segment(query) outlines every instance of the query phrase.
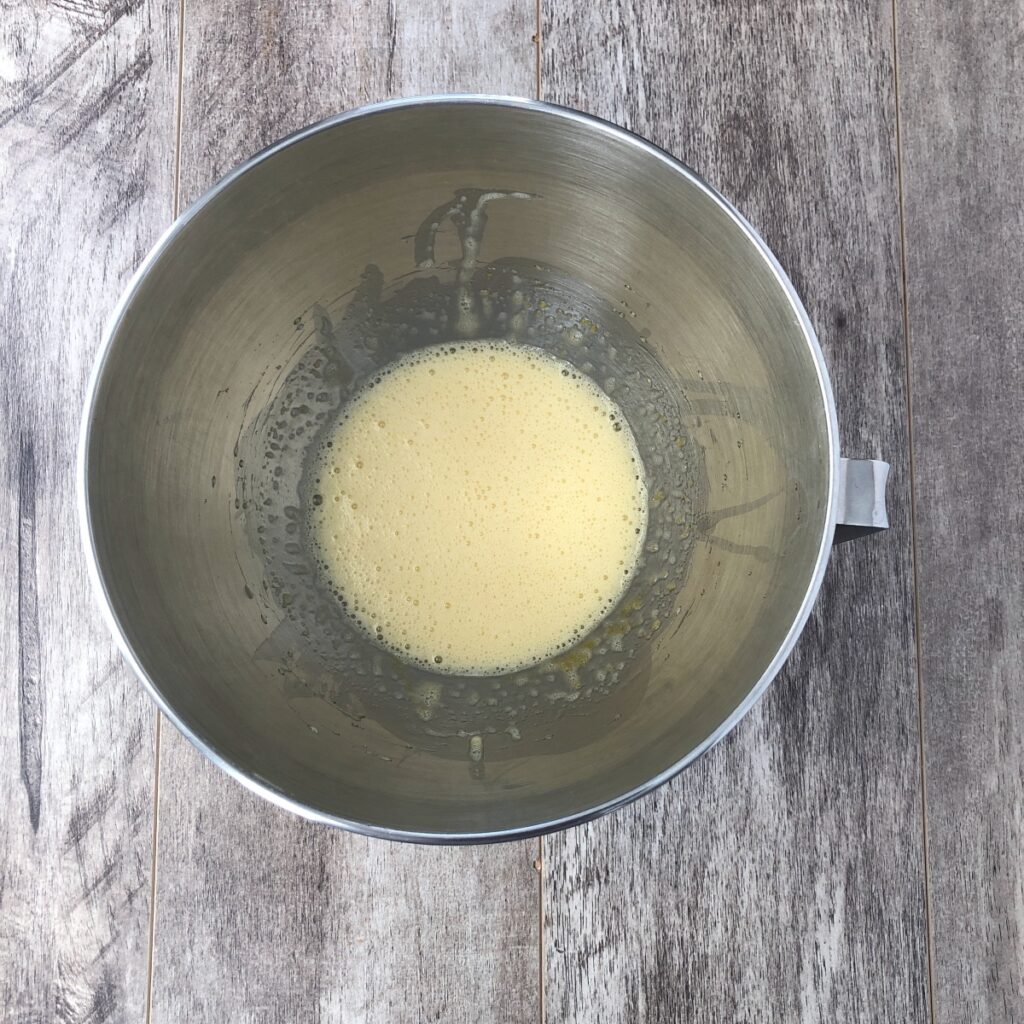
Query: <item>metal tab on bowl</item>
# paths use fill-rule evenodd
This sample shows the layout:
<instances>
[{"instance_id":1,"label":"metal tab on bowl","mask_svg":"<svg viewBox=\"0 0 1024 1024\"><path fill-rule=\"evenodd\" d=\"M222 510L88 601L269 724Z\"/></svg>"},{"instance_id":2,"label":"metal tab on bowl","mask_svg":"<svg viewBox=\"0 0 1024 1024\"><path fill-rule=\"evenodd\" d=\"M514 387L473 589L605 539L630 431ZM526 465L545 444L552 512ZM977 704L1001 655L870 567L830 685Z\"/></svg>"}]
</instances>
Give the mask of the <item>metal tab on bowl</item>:
<instances>
[{"instance_id":1,"label":"metal tab on bowl","mask_svg":"<svg viewBox=\"0 0 1024 1024\"><path fill-rule=\"evenodd\" d=\"M886 507L886 489L890 468L889 463L878 460L861 460L841 458L837 486L836 525L872 529L887 529L889 525Z\"/></svg>"}]
</instances>

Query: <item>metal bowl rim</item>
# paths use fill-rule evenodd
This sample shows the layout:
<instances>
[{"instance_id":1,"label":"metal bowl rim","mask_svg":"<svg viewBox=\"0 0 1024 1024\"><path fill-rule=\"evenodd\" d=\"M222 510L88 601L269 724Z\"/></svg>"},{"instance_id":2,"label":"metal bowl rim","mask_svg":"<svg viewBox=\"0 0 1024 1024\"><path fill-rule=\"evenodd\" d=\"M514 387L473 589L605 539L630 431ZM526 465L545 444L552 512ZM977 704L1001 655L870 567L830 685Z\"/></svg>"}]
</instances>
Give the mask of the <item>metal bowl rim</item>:
<instances>
[{"instance_id":1,"label":"metal bowl rim","mask_svg":"<svg viewBox=\"0 0 1024 1024\"><path fill-rule=\"evenodd\" d=\"M811 322L789 278L758 232L717 190L675 157L633 132L589 114L542 101L498 95L446 94L385 101L357 107L307 126L275 142L234 168L206 191L164 231L132 276L108 319L88 383L79 439L77 467L77 498L80 526L89 573L108 625L122 654L159 708L195 748L244 786L271 802L304 818L372 837L411 842L452 845L506 841L534 837L587 822L638 799L664 784L727 736L758 701L789 656L806 623L818 593L828 560L835 523L839 452L838 424L834 399L823 353ZM116 614L95 544L87 472L97 396L111 350L125 314L154 266L206 207L245 174L279 152L317 134L363 118L380 116L396 109L478 105L517 109L581 125L627 144L672 169L707 195L733 222L760 255L787 298L813 361L826 416L829 456L828 496L819 548L803 600L782 644L760 678L726 720L696 747L660 773L610 800L563 816L527 825L487 831L412 831L329 814L294 799L257 774L235 764L178 713L136 655Z\"/></svg>"}]
</instances>

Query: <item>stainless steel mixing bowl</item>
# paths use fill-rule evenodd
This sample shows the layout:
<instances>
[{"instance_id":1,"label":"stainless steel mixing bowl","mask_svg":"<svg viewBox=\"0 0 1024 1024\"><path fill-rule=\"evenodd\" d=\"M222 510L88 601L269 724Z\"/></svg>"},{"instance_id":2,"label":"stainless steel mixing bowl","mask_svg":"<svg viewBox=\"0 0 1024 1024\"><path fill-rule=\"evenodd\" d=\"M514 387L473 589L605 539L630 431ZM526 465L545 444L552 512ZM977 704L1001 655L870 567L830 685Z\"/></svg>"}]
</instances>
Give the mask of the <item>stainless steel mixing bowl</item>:
<instances>
[{"instance_id":1,"label":"stainless steel mixing bowl","mask_svg":"<svg viewBox=\"0 0 1024 1024\"><path fill-rule=\"evenodd\" d=\"M230 174L179 219L145 260L115 311L93 375L81 440L81 500L86 546L109 617L126 657L168 717L210 758L256 792L309 818L391 838L460 843L534 834L591 818L653 789L723 737L758 698L790 652L817 593L837 521L884 526L884 464L840 460L834 406L821 351L794 289L759 237L724 199L670 156L623 130L578 113L528 101L469 96L383 104L332 118L273 146ZM502 337L547 347L594 377L619 403L637 436L652 499L643 563L620 606L572 651L532 670L492 679L445 678L405 665L356 629L325 588L304 544L305 455L351 392L400 353L448 338Z\"/></svg>"}]
</instances>

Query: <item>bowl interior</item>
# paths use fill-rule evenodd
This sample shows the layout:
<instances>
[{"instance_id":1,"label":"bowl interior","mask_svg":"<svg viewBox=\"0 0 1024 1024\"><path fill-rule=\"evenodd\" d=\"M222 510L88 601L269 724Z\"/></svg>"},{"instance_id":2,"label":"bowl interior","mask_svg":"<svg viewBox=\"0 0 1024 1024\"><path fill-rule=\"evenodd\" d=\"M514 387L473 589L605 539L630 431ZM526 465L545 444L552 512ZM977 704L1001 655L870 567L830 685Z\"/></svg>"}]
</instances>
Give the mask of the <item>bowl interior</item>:
<instances>
[{"instance_id":1,"label":"bowl interior","mask_svg":"<svg viewBox=\"0 0 1024 1024\"><path fill-rule=\"evenodd\" d=\"M723 729L775 665L813 589L828 521L832 458L828 396L801 311L769 259L734 215L702 184L652 149L607 126L538 105L463 101L398 105L336 121L274 150L230 179L189 212L134 284L111 334L89 411L84 456L86 507L98 569L114 616L137 665L178 723L220 761L266 792L312 813L385 833L472 837L543 827L620 799L698 751ZM603 624L567 655L525 672L489 679L441 678L405 665L363 638L325 594L303 544L303 457L345 397L388 361L418 346L470 337L501 337L545 347L595 378L622 407L638 440L652 509L643 563L626 597Z\"/></svg>"}]
</instances>

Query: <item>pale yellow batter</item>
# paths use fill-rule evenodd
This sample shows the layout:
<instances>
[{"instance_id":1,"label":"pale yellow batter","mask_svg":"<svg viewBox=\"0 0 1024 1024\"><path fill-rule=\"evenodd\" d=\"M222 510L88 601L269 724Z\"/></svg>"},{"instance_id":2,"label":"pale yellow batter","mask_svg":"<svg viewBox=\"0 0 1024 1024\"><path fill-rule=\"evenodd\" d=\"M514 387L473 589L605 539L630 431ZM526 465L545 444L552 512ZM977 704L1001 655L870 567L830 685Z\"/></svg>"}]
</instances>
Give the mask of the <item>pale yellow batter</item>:
<instances>
[{"instance_id":1,"label":"pale yellow batter","mask_svg":"<svg viewBox=\"0 0 1024 1024\"><path fill-rule=\"evenodd\" d=\"M604 616L622 595L635 569L647 525L647 497L641 462L630 430L616 404L579 371L533 347L482 341L431 347L399 361L354 397L317 456L309 518L310 534L327 577L348 610L378 642L413 661L445 673L492 675L534 664L572 645Z\"/></svg>"}]
</instances>

